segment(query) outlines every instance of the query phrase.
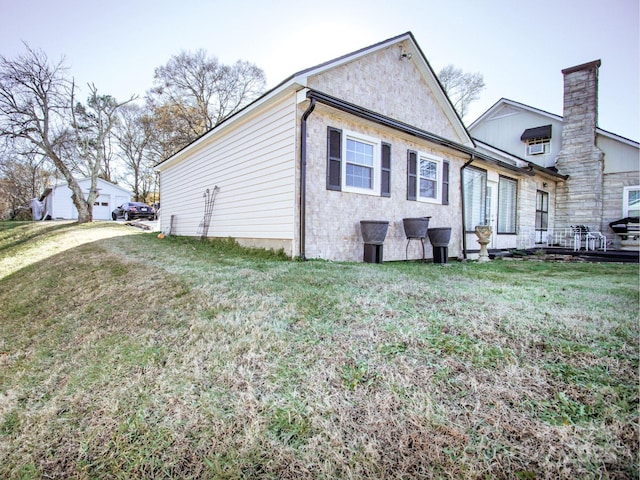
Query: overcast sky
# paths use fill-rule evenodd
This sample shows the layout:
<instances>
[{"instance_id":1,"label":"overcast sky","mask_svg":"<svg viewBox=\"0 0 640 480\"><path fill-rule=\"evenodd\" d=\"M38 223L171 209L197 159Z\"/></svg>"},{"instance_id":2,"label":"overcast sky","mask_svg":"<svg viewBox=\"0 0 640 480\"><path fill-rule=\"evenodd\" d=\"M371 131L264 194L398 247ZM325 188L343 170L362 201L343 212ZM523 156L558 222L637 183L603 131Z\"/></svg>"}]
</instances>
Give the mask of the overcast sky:
<instances>
[{"instance_id":1,"label":"overcast sky","mask_svg":"<svg viewBox=\"0 0 640 480\"><path fill-rule=\"evenodd\" d=\"M154 68L165 64L173 54L202 48L226 64L245 59L264 69L270 88L296 72L411 30L435 71L451 63L467 72L482 72L487 87L464 121L467 125L503 97L562 116L562 69L600 59L599 127L634 140L640 140L640 77L639 0L325 0L321 1L287 0L176 0L0 0L0 54L10 58L24 52L23 42L45 51L51 59L58 60L64 55L71 74L81 86L93 81L99 92L124 99L134 95L143 96L153 83Z\"/></svg>"}]
</instances>

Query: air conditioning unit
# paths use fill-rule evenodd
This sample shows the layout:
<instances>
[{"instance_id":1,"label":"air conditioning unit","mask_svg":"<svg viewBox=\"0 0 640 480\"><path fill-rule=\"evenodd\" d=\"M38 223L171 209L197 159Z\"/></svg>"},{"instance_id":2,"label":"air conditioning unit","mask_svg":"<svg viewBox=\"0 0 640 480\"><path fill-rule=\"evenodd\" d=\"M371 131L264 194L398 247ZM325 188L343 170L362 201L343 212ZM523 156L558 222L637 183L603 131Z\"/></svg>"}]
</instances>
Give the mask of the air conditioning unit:
<instances>
[{"instance_id":1,"label":"air conditioning unit","mask_svg":"<svg viewBox=\"0 0 640 480\"><path fill-rule=\"evenodd\" d=\"M532 144L528 145L528 155L534 155L543 154L545 151L545 147L544 143L535 143L537 144Z\"/></svg>"}]
</instances>

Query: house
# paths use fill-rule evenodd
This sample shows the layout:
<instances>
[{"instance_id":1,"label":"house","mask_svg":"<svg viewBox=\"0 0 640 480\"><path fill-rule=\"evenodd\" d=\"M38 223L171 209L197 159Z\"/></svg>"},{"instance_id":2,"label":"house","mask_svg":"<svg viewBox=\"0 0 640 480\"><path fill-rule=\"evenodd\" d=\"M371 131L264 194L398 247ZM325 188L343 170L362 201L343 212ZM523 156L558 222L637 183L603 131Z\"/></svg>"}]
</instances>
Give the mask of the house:
<instances>
[{"instance_id":1,"label":"house","mask_svg":"<svg viewBox=\"0 0 640 480\"><path fill-rule=\"evenodd\" d=\"M429 227L452 228L447 255L457 258L480 250L473 229L495 215L485 209L472 210L479 195L490 196L489 209L494 209L501 247L516 247L520 205L534 204L536 185L564 178L554 171L517 158L503 158L478 150L413 35L409 32L297 73L157 166L162 197L161 226L178 235L194 236L233 237L242 245L279 249L294 257L362 262L365 249L359 222L369 220L390 222L383 245L383 260L421 259L424 246L406 239L402 218L430 217ZM434 249L426 242L426 257L434 255ZM487 183L478 182L485 175Z\"/></svg>"},{"instance_id":2,"label":"house","mask_svg":"<svg viewBox=\"0 0 640 480\"><path fill-rule=\"evenodd\" d=\"M535 206L522 207L537 211L534 224L529 216L522 213L521 231L535 232L527 237L527 246L546 241L552 229L559 232L573 225L585 225L606 235L615 246L619 246L620 237L616 236L609 226L611 222L627 217L637 217L640 212L640 143L600 129L597 124L598 74L602 62L598 60L562 70L564 85L564 109L562 117L507 99L501 99L469 126L469 131L479 150L499 156L525 160L535 167L553 170L561 177L555 182L545 182L537 187Z\"/></svg>"},{"instance_id":3,"label":"house","mask_svg":"<svg viewBox=\"0 0 640 480\"><path fill-rule=\"evenodd\" d=\"M46 189L39 199L42 205L41 212L41 218L61 219L74 220L78 218L78 213L71 198L72 193L66 182L65 182ZM94 204L93 211L93 220L111 220L111 212L118 206L132 198L133 193L117 185L99 178L97 180L97 187L99 194ZM81 188L88 196L91 180L88 178L77 180Z\"/></svg>"}]
</instances>

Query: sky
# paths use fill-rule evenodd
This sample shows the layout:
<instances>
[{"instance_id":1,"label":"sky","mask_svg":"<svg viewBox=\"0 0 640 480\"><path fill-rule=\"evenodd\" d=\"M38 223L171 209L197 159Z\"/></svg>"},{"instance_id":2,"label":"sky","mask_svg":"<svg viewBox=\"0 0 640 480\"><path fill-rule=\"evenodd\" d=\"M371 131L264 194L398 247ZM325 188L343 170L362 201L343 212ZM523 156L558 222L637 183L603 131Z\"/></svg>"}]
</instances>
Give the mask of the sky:
<instances>
[{"instance_id":1,"label":"sky","mask_svg":"<svg viewBox=\"0 0 640 480\"><path fill-rule=\"evenodd\" d=\"M599 104L599 127L630 139L640 140L640 0L324 0L318 3L301 0L100 0L0 0L0 54L11 59L25 52L25 44L44 51L53 62L63 58L78 86L94 83L99 93L112 95L122 101L134 95L142 97L153 85L154 70L182 51L204 50L228 65L240 60L252 62L265 71L269 89L301 70L410 31L436 73L447 64L483 75L486 86L464 120L467 126L502 97L562 116L563 79L561 69L600 59Z\"/></svg>"}]
</instances>

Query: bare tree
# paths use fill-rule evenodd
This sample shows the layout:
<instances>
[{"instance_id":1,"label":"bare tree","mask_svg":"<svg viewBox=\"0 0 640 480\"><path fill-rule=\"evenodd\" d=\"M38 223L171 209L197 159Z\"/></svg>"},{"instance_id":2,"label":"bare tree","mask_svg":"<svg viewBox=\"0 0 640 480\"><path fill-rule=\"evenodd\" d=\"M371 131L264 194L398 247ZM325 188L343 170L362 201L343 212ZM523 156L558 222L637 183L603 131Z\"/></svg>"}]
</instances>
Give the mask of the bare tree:
<instances>
[{"instance_id":1,"label":"bare tree","mask_svg":"<svg viewBox=\"0 0 640 480\"><path fill-rule=\"evenodd\" d=\"M482 74L478 73L465 73L460 69L451 64L446 66L439 72L438 77L442 85L461 118L464 118L468 112L469 104L478 99L481 92L485 86Z\"/></svg>"},{"instance_id":2,"label":"bare tree","mask_svg":"<svg viewBox=\"0 0 640 480\"><path fill-rule=\"evenodd\" d=\"M52 180L55 174L55 170L48 160L23 142L17 140L9 146L4 143L0 153L0 217L13 219L20 211L28 206L31 199L38 197Z\"/></svg>"},{"instance_id":3,"label":"bare tree","mask_svg":"<svg viewBox=\"0 0 640 480\"><path fill-rule=\"evenodd\" d=\"M121 105L110 96L98 95L96 87L89 85L90 93L86 106L79 103L75 105L75 84L66 78L64 62L51 63L44 52L26 46L27 52L13 60L0 55L0 137L23 140L33 145L36 153L50 159L67 183L72 193L71 198L77 210L79 223L92 221L93 204L98 195L97 188L97 177L104 173L105 162L109 154L109 137L115 121L115 112ZM90 191L86 196L75 177L77 173L87 176L91 179Z\"/></svg>"},{"instance_id":4,"label":"bare tree","mask_svg":"<svg viewBox=\"0 0 640 480\"><path fill-rule=\"evenodd\" d=\"M74 87L71 91L71 101L74 106L71 111L72 115L72 124L75 137L75 145L77 149L77 157L76 169L89 179L91 184L87 202L92 206L99 194L97 190L97 178L103 178L109 181L113 181L110 169L112 150L111 144L114 131L119 119L117 113L119 109L135 99L133 98L119 104L116 99L109 95L99 95L97 89L94 84L90 84L86 105L75 101Z\"/></svg>"},{"instance_id":5,"label":"bare tree","mask_svg":"<svg viewBox=\"0 0 640 480\"><path fill-rule=\"evenodd\" d=\"M132 190L137 201L147 201L147 197L153 187L155 179L155 174L153 170L154 156L151 146L152 132L151 119L144 108L131 103L119 111L120 120L116 128L115 133L120 149L120 155L131 177L128 183Z\"/></svg>"},{"instance_id":6,"label":"bare tree","mask_svg":"<svg viewBox=\"0 0 640 480\"><path fill-rule=\"evenodd\" d=\"M73 138L67 122L70 106L69 97L71 89L71 84L64 75L66 68L61 60L57 63L50 63L44 51L32 49L26 44L27 52L13 60L0 55L0 136L12 139L21 139L31 143L39 154L49 158L67 182L72 194L72 201L78 212L78 219L80 223L91 221L93 202L88 203L72 171L72 165L68 165L63 158L64 152Z\"/></svg>"},{"instance_id":7,"label":"bare tree","mask_svg":"<svg viewBox=\"0 0 640 480\"><path fill-rule=\"evenodd\" d=\"M209 130L262 94L266 85L264 71L249 62L239 61L232 65L221 64L216 57L207 57L206 51L200 49L194 53L183 52L172 57L166 65L155 69L155 86L147 95L148 103L154 111L155 130L159 133L165 156L169 155Z\"/></svg>"},{"instance_id":8,"label":"bare tree","mask_svg":"<svg viewBox=\"0 0 640 480\"><path fill-rule=\"evenodd\" d=\"M78 150L78 157L81 161L77 166L78 170L88 177L95 175L108 181L114 181L111 170L111 161L113 157L112 132L118 120L116 113L119 107L127 103L119 104L111 95L99 95L97 89L94 84L89 84L89 94L86 105L75 101L75 87L72 91L72 122Z\"/></svg>"}]
</instances>

